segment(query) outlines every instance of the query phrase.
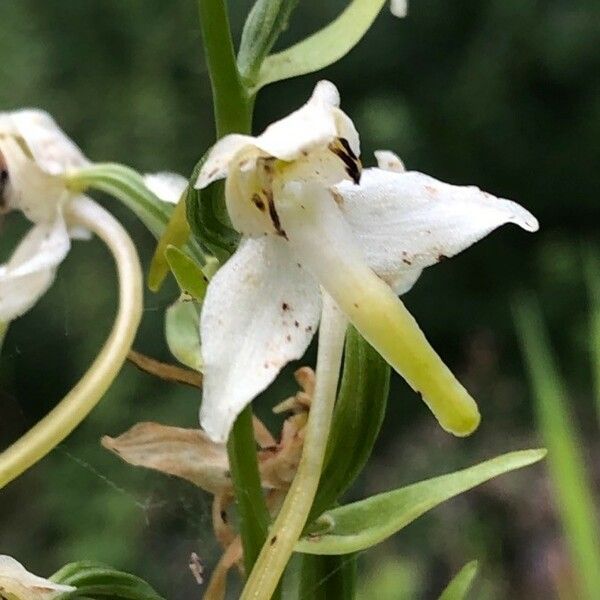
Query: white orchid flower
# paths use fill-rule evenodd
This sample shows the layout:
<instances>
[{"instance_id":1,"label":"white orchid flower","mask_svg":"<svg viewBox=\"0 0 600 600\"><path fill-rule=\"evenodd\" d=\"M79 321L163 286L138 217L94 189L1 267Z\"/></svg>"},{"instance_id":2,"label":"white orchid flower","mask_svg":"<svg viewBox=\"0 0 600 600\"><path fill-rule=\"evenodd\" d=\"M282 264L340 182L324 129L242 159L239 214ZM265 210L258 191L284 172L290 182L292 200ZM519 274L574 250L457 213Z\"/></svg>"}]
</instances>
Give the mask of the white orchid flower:
<instances>
[{"instance_id":1,"label":"white orchid flower","mask_svg":"<svg viewBox=\"0 0 600 600\"><path fill-rule=\"evenodd\" d=\"M57 268L68 253L71 238L87 237L86 231L67 222L65 211L67 204L78 198L86 198L83 194L73 193L64 180L68 174L91 165L89 161L46 112L29 109L0 114L0 213L21 210L34 225L21 241L8 261L0 266L0 327L27 312L52 285ZM174 173L163 172L144 176L144 183L161 201L176 204L187 184L186 179Z\"/></svg>"},{"instance_id":2,"label":"white orchid flower","mask_svg":"<svg viewBox=\"0 0 600 600\"><path fill-rule=\"evenodd\" d=\"M267 387L287 362L302 357L318 326L321 306L321 287L328 292L360 332L423 398L445 429L457 435L467 435L475 429L480 419L476 404L431 348L416 323L397 296L410 290L424 268L456 254L503 224L512 222L531 232L538 228L537 220L527 211L509 200L498 199L475 188L449 185L417 172L404 172L402 162L390 152L379 153L379 168L368 169L361 176L358 135L350 119L339 109L339 95L332 83L320 81L307 105L270 126L258 137L230 135L218 141L209 154L197 181L199 189L224 176L226 201L233 225L245 236L236 252L211 280L203 306L200 325L204 366L204 391L200 417L203 428L215 441L225 440L237 415L259 393Z\"/></svg>"},{"instance_id":3,"label":"white orchid flower","mask_svg":"<svg viewBox=\"0 0 600 600\"><path fill-rule=\"evenodd\" d=\"M69 229L64 216L65 205L74 195L67 190L62 177L68 170L84 167L88 162L76 145L65 135L46 112L35 110L23 110L10 113L0 113L0 164L3 184L0 190L0 211L5 212L20 210L35 225L21 241L7 263L0 265L0 323L7 323L29 310L52 284L58 266L69 251L71 237L83 235L81 228Z\"/></svg>"},{"instance_id":4,"label":"white orchid flower","mask_svg":"<svg viewBox=\"0 0 600 600\"><path fill-rule=\"evenodd\" d=\"M51 600L63 594L75 591L76 587L58 584L29 572L22 564L10 556L4 555L0 555L0 597L10 600Z\"/></svg>"}]
</instances>

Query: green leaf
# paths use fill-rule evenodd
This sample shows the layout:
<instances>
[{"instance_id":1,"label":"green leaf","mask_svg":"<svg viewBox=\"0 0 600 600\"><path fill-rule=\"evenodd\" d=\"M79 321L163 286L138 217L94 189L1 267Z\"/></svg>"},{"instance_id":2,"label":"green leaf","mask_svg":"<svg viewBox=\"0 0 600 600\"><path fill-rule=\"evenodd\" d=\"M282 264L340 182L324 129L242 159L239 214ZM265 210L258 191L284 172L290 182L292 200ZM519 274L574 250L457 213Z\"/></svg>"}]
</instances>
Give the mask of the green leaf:
<instances>
[{"instance_id":1,"label":"green leaf","mask_svg":"<svg viewBox=\"0 0 600 600\"><path fill-rule=\"evenodd\" d=\"M364 467L370 456L384 418L389 390L390 368L386 361L362 338L354 328L350 327L347 334L344 358L344 366L340 388L336 404L324 466L318 490L308 522L319 516L325 510L329 508L347 491Z\"/></svg>"},{"instance_id":2,"label":"green leaf","mask_svg":"<svg viewBox=\"0 0 600 600\"><path fill-rule=\"evenodd\" d=\"M580 598L597 598L600 584L600 533L592 491L581 450L583 444L578 435L572 414L568 407L567 393L553 356L540 309L532 298L524 298L515 308L516 322L534 396L538 424L548 450L548 468L555 490L557 507L560 514L580 590Z\"/></svg>"},{"instance_id":3,"label":"green leaf","mask_svg":"<svg viewBox=\"0 0 600 600\"><path fill-rule=\"evenodd\" d=\"M208 279L199 265L191 258L175 246L168 246L165 251L165 255L167 262L177 281L182 293L188 294L197 301L201 301L205 296L208 284Z\"/></svg>"},{"instance_id":4,"label":"green leaf","mask_svg":"<svg viewBox=\"0 0 600 600\"><path fill-rule=\"evenodd\" d=\"M190 235L190 228L187 221L185 192L172 212L170 219L159 240L152 258L148 274L148 286L151 291L157 292L160 288L169 270L169 267L165 253L168 246L183 247Z\"/></svg>"},{"instance_id":5,"label":"green leaf","mask_svg":"<svg viewBox=\"0 0 600 600\"><path fill-rule=\"evenodd\" d=\"M97 600L164 600L148 583L136 576L116 570L101 563L89 561L81 561L67 564L50 578L53 582L74 586L78 590L59 596L60 600L80 598L91 598Z\"/></svg>"},{"instance_id":6,"label":"green leaf","mask_svg":"<svg viewBox=\"0 0 600 600\"><path fill-rule=\"evenodd\" d=\"M186 201L187 219L193 233L199 245L210 254L215 255L220 262L225 262L238 246L240 235L232 228L225 204L224 195L224 187L222 182L216 182L202 190L198 190L193 187L205 158L204 156L194 168L186 194Z\"/></svg>"},{"instance_id":7,"label":"green leaf","mask_svg":"<svg viewBox=\"0 0 600 600\"><path fill-rule=\"evenodd\" d=\"M165 337L171 354L181 363L197 371L202 371L201 345L199 331L199 319L200 305L188 297L183 296L167 309L165 315Z\"/></svg>"},{"instance_id":8,"label":"green leaf","mask_svg":"<svg viewBox=\"0 0 600 600\"><path fill-rule=\"evenodd\" d=\"M432 508L453 497L503 473L529 465L542 459L546 453L542 448L509 453L457 472L427 480L392 491L383 493L324 513L316 522L319 529L301 539L295 549L299 552L313 554L344 554L366 549L384 540L398 531Z\"/></svg>"},{"instance_id":9,"label":"green leaf","mask_svg":"<svg viewBox=\"0 0 600 600\"><path fill-rule=\"evenodd\" d=\"M289 19L292 12L298 4L298 0L257 0L247 17L242 34L237 60L238 68L243 79L249 82L253 83L264 59L270 51L282 32L287 28Z\"/></svg>"},{"instance_id":10,"label":"green leaf","mask_svg":"<svg viewBox=\"0 0 600 600\"><path fill-rule=\"evenodd\" d=\"M256 91L267 84L320 70L336 62L348 53L362 38L369 29L387 0L353 0L341 14L331 23L319 31L300 42L285 50L267 57L262 63L254 90Z\"/></svg>"},{"instance_id":11,"label":"green leaf","mask_svg":"<svg viewBox=\"0 0 600 600\"><path fill-rule=\"evenodd\" d=\"M471 561L465 565L446 587L439 598L439 600L464 600L467 596L478 570L478 561Z\"/></svg>"}]
</instances>

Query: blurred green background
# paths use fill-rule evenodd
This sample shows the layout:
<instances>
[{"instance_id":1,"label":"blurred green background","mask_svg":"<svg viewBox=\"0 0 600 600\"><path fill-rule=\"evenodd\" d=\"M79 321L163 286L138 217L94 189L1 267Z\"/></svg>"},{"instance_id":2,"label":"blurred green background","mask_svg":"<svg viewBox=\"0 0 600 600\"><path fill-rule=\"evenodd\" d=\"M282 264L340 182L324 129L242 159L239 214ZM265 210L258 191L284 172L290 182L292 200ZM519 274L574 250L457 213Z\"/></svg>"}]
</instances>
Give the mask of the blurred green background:
<instances>
[{"instance_id":1,"label":"blurred green background","mask_svg":"<svg viewBox=\"0 0 600 600\"><path fill-rule=\"evenodd\" d=\"M371 463L352 494L358 497L449 471L505 451L540 445L509 304L521 288L538 292L570 390L570 400L590 470L598 491L600 452L592 399L588 347L588 309L582 270L583 249L598 241L600 173L600 4L595 0L412 0L409 18L396 21L385 9L363 41L339 63L318 74L271 86L260 94L256 111L256 131L303 103L320 77L334 80L341 92L343 105L361 133L365 164L378 147L397 151L409 167L453 183L475 184L490 192L519 201L538 216L542 228L535 237L508 226L455 259L427 271L405 299L431 341L480 402L484 423L472 438L461 441L444 434L402 380L394 379L384 430ZM141 171L172 170L187 174L214 138L209 84L200 45L195 0L0 0L0 111L33 105L47 109L93 160L124 162ZM104 400L85 423L46 459L0 493L0 553L10 553L37 573L48 575L66 562L82 558L105 561L146 578L170 600L202 595L186 565L191 551L197 552L209 568L218 556L210 525L210 498L183 482L128 467L99 447L101 434L118 434L139 420L155 420L189 427L197 424L198 393L162 384L126 365ZM435 510L359 560L365 578L363 598L391 599L435 598L452 574L473 557L481 561L475 598L555 598L568 571L568 558L543 464L494 481ZM101 244L78 242L61 268L55 286L32 311L11 326L0 360L0 448L8 445L58 401L88 366L111 326L116 290L111 261ZM135 348L158 358L170 360L163 338L163 311L177 294L172 282L158 295L146 294L144 319ZM283 47L320 27L340 11L345 2L303 0L279 46ZM112 199L98 198L121 218L135 239L147 266L154 242L139 223ZM0 260L4 260L28 224L15 214L1 224ZM257 410L272 423L268 407L294 389L287 371ZM251 1L231 2L232 25L237 40Z\"/></svg>"}]
</instances>

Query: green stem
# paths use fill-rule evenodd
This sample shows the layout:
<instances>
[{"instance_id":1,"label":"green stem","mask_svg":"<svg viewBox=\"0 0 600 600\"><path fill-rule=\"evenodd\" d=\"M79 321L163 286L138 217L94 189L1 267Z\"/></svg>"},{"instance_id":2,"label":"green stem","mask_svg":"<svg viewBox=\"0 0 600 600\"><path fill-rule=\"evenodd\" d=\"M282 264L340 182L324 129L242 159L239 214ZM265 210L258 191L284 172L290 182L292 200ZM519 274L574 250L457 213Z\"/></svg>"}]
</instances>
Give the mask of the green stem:
<instances>
[{"instance_id":1,"label":"green stem","mask_svg":"<svg viewBox=\"0 0 600 600\"><path fill-rule=\"evenodd\" d=\"M252 104L241 81L236 61L225 0L198 0L200 23L206 60L210 77L213 97L216 128L218 138L230 133L251 133ZM247 407L235 422L228 445L228 454L240 521L240 533L244 550L244 559L247 571L250 571L266 538L269 516L261 486L252 421L251 407Z\"/></svg>"},{"instance_id":2,"label":"green stem","mask_svg":"<svg viewBox=\"0 0 600 600\"><path fill-rule=\"evenodd\" d=\"M66 216L70 224L83 226L97 234L105 243L113 255L117 267L119 283L119 308L110 336L91 366L77 384L67 394L55 408L23 436L0 455L0 489L17 477L47 454L57 445L81 422L100 400L118 373L132 344L143 310L142 296L143 282L141 269L135 246L122 226L101 206L87 198L77 198L68 205Z\"/></svg>"},{"instance_id":3,"label":"green stem","mask_svg":"<svg viewBox=\"0 0 600 600\"><path fill-rule=\"evenodd\" d=\"M241 600L269 600L275 590L305 525L319 484L335 402L347 322L345 317L331 298L324 292L322 317L319 332L318 354L316 372L316 386L306 427L303 452L297 472L279 513L243 590Z\"/></svg>"},{"instance_id":4,"label":"green stem","mask_svg":"<svg viewBox=\"0 0 600 600\"><path fill-rule=\"evenodd\" d=\"M230 468L238 509L240 533L243 541L244 551L244 562L247 572L250 572L266 539L270 518L263 495L258 466L256 447L252 423L252 411L249 405L239 416L235 422L227 445Z\"/></svg>"},{"instance_id":5,"label":"green stem","mask_svg":"<svg viewBox=\"0 0 600 600\"><path fill-rule=\"evenodd\" d=\"M217 132L218 138L229 133L248 133L251 127L251 121L252 103L247 94L240 77L236 62L234 49L230 31L229 21L226 4L223 0L198 0L200 23L206 60L208 67L211 83Z\"/></svg>"}]
</instances>

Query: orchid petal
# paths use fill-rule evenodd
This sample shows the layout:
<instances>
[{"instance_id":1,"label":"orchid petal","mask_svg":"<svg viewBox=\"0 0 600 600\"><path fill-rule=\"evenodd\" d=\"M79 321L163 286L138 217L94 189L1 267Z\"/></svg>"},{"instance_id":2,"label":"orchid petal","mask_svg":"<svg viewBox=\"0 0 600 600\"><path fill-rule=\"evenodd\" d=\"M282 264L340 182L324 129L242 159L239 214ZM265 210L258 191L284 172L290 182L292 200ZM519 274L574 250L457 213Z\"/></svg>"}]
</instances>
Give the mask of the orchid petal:
<instances>
[{"instance_id":1,"label":"orchid petal","mask_svg":"<svg viewBox=\"0 0 600 600\"><path fill-rule=\"evenodd\" d=\"M158 197L162 201L172 204L177 204L188 185L188 180L184 177L176 173L168 172L159 172L157 173L145 174L143 178L146 187Z\"/></svg>"},{"instance_id":2,"label":"orchid petal","mask_svg":"<svg viewBox=\"0 0 600 600\"><path fill-rule=\"evenodd\" d=\"M317 184L292 182L284 188L282 197L276 199L276 207L290 243L290 248L302 265L308 269L334 299L356 328L407 382L414 390L419 392L444 429L460 436L469 435L477 426L480 419L476 404L431 347L416 322L393 291L368 267L352 232L330 193Z\"/></svg>"},{"instance_id":3,"label":"orchid petal","mask_svg":"<svg viewBox=\"0 0 600 600\"><path fill-rule=\"evenodd\" d=\"M26 109L7 114L13 122L15 133L23 140L36 163L48 174L59 175L70 169L80 168L89 165L88 161L77 146L64 133L48 113L34 109Z\"/></svg>"},{"instance_id":4,"label":"orchid petal","mask_svg":"<svg viewBox=\"0 0 600 600\"><path fill-rule=\"evenodd\" d=\"M59 595L75 591L75 587L56 583L50 580L37 576L30 572L19 562L10 556L4 555L0 555L0 595L8 599L23 600L52 600Z\"/></svg>"},{"instance_id":5,"label":"orchid petal","mask_svg":"<svg viewBox=\"0 0 600 600\"><path fill-rule=\"evenodd\" d=\"M291 161L300 158L315 149L325 147L338 138L346 139L354 154L358 156L360 152L359 138L353 123L339 108L340 99L338 89L330 81L320 81L316 86L308 102L299 109L267 127L263 133L257 137L234 134L226 136L217 142L210 151L198 177L195 188L204 188L212 182L227 175L230 163L236 156L242 161L255 159L259 156L269 156L285 161Z\"/></svg>"},{"instance_id":6,"label":"orchid petal","mask_svg":"<svg viewBox=\"0 0 600 600\"><path fill-rule=\"evenodd\" d=\"M366 260L370 267L399 293L405 293L414 284L422 269L455 255L481 239L503 224L513 223L528 231L537 231L538 223L534 216L521 206L511 201L497 198L474 187L450 185L418 172L402 173L379 169L368 169L363 172L360 185L356 186L346 182L339 183L334 189L340 198L341 209L360 244Z\"/></svg>"},{"instance_id":7,"label":"orchid petal","mask_svg":"<svg viewBox=\"0 0 600 600\"><path fill-rule=\"evenodd\" d=\"M0 153L4 160L9 175L8 182L4 195L9 209L20 209L28 219L34 222L48 222L54 220L56 212L61 204L69 195L62 180L58 177L50 175L24 153L23 149L14 138L0 138Z\"/></svg>"},{"instance_id":8,"label":"orchid petal","mask_svg":"<svg viewBox=\"0 0 600 600\"><path fill-rule=\"evenodd\" d=\"M61 214L57 214L53 223L42 223L33 227L22 240L8 262L0 266L0 322L8 322L25 313L31 308L53 283L56 269L66 255L70 247L69 235L64 221Z\"/></svg>"},{"instance_id":9,"label":"orchid petal","mask_svg":"<svg viewBox=\"0 0 600 600\"><path fill-rule=\"evenodd\" d=\"M225 441L236 417L251 400L271 383L285 364L303 355L317 327L320 314L320 295L317 283L292 258L282 238L244 239L236 252L211 280L203 306L200 324L204 378L203 387L203 399L200 415L201 426L216 443Z\"/></svg>"}]
</instances>

